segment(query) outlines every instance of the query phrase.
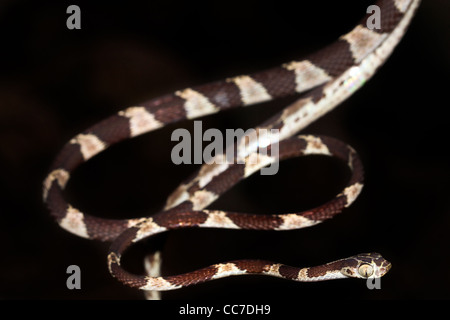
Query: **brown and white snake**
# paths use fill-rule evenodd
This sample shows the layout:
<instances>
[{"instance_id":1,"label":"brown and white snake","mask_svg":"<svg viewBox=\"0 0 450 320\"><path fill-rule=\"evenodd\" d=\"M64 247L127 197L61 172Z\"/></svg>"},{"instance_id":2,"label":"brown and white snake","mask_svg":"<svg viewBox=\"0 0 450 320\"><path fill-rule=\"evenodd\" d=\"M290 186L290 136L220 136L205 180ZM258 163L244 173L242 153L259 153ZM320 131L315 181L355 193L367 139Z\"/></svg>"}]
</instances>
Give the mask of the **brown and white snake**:
<instances>
[{"instance_id":1,"label":"brown and white snake","mask_svg":"<svg viewBox=\"0 0 450 320\"><path fill-rule=\"evenodd\" d=\"M124 109L77 135L65 145L55 159L43 184L43 198L53 216L62 228L81 237L112 242L107 258L108 266L112 275L124 284L144 290L171 290L214 279L243 274L262 274L298 281L317 281L352 277L363 278L383 276L390 268L390 263L376 253L361 254L314 267L299 268L262 260L242 260L220 263L184 274L164 277L132 274L121 267L121 258L126 249L135 242L153 235L175 229L192 227L271 230L289 230L312 226L332 217L354 201L363 187L363 169L358 156L352 148L330 137L306 135L294 136L298 132L345 100L370 79L389 56L404 34L419 4L420 0L379 0L376 4L381 10L381 28L372 30L367 27L368 13L355 28L330 45L302 60L290 62L269 70L185 89ZM74 169L113 144L157 129L177 121L196 118L231 108L250 105L294 94L301 94L299 99L256 128L260 132L264 129L278 129L279 155L260 155L256 144L244 149L244 138L237 145L235 162L204 164L190 180L183 183L169 196L163 211L149 217L117 220L99 218L82 212L67 202L63 193ZM336 157L347 164L352 173L347 186L330 201L318 207L302 212L260 215L206 209L212 202L238 182L273 162L310 154L318 154Z\"/></svg>"}]
</instances>

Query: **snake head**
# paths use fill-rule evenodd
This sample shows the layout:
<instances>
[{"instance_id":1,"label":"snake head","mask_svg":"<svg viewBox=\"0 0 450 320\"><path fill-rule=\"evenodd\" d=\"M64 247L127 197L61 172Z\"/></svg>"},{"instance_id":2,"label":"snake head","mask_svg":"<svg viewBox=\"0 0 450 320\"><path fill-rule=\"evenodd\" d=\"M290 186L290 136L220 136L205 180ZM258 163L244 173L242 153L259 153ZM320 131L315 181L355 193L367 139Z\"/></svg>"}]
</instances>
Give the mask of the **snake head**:
<instances>
[{"instance_id":1,"label":"snake head","mask_svg":"<svg viewBox=\"0 0 450 320\"><path fill-rule=\"evenodd\" d=\"M359 254L346 259L344 259L345 263L343 268L341 269L341 273L346 276L356 278L361 278L365 279L370 278L379 278L385 275L389 271L391 267L391 263L385 259L378 253L366 253L362 254Z\"/></svg>"}]
</instances>

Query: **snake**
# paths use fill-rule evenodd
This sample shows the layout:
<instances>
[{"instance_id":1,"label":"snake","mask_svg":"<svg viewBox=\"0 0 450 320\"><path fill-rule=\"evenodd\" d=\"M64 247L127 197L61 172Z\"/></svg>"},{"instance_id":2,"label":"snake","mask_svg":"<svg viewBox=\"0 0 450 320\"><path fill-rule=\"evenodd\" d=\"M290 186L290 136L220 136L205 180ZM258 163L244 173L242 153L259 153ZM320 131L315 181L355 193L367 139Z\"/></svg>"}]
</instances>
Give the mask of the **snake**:
<instances>
[{"instance_id":1,"label":"snake","mask_svg":"<svg viewBox=\"0 0 450 320\"><path fill-rule=\"evenodd\" d=\"M382 20L377 27L373 26L373 12L367 11L363 19L350 31L334 42L301 60L292 61L270 69L179 90L122 110L76 135L62 147L52 164L43 182L43 199L51 215L62 228L80 237L111 242L106 260L111 275L127 286L150 291L167 291L225 277L247 274L267 275L300 282L309 282L348 278L380 278L390 270L392 264L377 253L364 253L316 266L299 268L265 260L238 260L219 263L197 270L171 276L132 274L121 266L122 255L130 246L153 235L181 228L214 228L281 231L311 227L335 216L353 203L363 188L363 167L356 151L350 146L332 137L297 133L347 99L372 77L388 58L403 37L419 5L421 0L380 0L376 2ZM198 171L180 185L169 195L163 209L157 213L143 218L117 219L101 218L81 211L66 200L64 190L73 172L76 168L114 144L158 129L181 120L190 120L237 107L245 107L296 94L299 98L255 128L259 136L276 129L275 144L264 145L259 141L250 144L245 136L236 142L236 153L231 161L214 161L203 164ZM300 212L257 214L206 209L207 207L237 183L271 164L291 158L311 155L322 155L336 158L345 163L352 174L345 188L333 198L320 206ZM223 160L224 155L218 154L214 160ZM263 148L270 152L261 154ZM278 152L273 152L276 144Z\"/></svg>"}]
</instances>

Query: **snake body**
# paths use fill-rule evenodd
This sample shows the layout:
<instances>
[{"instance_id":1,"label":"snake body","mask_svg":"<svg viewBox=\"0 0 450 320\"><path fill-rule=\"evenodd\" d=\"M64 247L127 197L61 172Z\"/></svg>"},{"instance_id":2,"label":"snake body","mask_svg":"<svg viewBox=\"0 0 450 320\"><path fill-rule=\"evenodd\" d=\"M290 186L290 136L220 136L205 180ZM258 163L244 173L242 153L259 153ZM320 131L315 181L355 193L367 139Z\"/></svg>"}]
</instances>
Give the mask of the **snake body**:
<instances>
[{"instance_id":1,"label":"snake body","mask_svg":"<svg viewBox=\"0 0 450 320\"><path fill-rule=\"evenodd\" d=\"M216 264L196 271L174 276L148 276L131 274L120 266L121 256L130 245L155 234L179 228L195 227L273 230L289 230L312 226L334 216L354 201L363 187L363 169L357 153L349 146L330 137L307 135L293 136L298 132L345 100L366 82L386 60L403 36L419 4L420 0L381 0L376 3L381 13L381 28L372 30L367 27L371 15L367 14L355 28L330 45L300 61L293 61L268 70L249 75L243 75L179 91L124 109L77 135L65 145L57 156L43 184L43 198L53 216L61 227L81 237L112 242L107 258L109 270L115 278L127 285L145 290L171 290L214 279L243 274L261 274L299 281L317 281L352 277L363 278L383 276L390 269L390 263L377 253L361 254L310 268L298 268L262 260L242 260ZM244 147L244 139L238 140L235 162L215 162L203 165L193 177L183 183L168 197L164 210L149 217L117 220L100 218L82 212L67 202L64 197L64 190L75 168L116 143L160 128L168 124L185 119L192 119L236 107L251 105L295 94L302 94L299 99L256 128L260 134L265 130L278 129L279 156L271 154L260 156L258 143ZM344 190L322 206L301 212L260 215L206 209L212 202L238 182L271 163L294 157L317 154L335 157L345 162L351 171L351 176Z\"/></svg>"}]
</instances>

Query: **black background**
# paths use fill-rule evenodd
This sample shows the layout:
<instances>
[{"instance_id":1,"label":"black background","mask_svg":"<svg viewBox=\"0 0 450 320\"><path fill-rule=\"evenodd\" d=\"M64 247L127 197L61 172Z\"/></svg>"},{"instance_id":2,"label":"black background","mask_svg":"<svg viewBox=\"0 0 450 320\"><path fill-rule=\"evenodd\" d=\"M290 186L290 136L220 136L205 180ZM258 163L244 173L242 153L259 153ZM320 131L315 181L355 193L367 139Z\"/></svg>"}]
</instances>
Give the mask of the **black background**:
<instances>
[{"instance_id":1,"label":"black background","mask_svg":"<svg viewBox=\"0 0 450 320\"><path fill-rule=\"evenodd\" d=\"M331 42L352 28L363 15L370 1L297 3L293 1L224 1L201 4L164 1L130 2L5 1L0 4L0 192L1 227L0 299L143 299L142 293L124 286L111 278L106 267L107 244L78 238L62 230L51 218L41 200L41 186L51 162L64 143L79 132L123 108L175 90L279 65L301 57ZM381 281L382 290L368 290L364 281L352 280L302 284L274 278L251 276L223 279L163 294L164 299L236 299L240 301L273 301L291 298L328 299L336 298L397 299L450 298L449 248L450 237L449 186L450 177L447 133L448 79L450 60L448 2L427 0L421 6L407 34L386 64L364 87L333 111L303 131L334 136L352 145L360 154L366 170L366 183L362 193L354 204L334 219L312 228L285 232L214 230L178 230L135 245L127 255L124 263L131 271L142 272L142 259L146 251L156 246L163 250L164 274L185 272L214 263L243 258L261 258L296 266L316 265L362 252L377 251L393 263L393 269ZM97 216L115 218L139 217L157 212L173 189L199 166L195 165L175 166L170 159L170 134L177 126L192 129L192 122L186 121L114 146L77 169L67 188L67 196L78 209ZM340 191L347 177L345 166L331 159L312 157L283 162L277 175L271 177L256 175L239 184L210 207L243 212L264 213L299 211L318 205ZM262 122L293 99L289 98L252 107L225 112L203 118L203 128L250 128ZM66 289L66 268L73 263L81 267L82 290ZM81 7L81 30L68 30L66 9L72 3Z\"/></svg>"}]
</instances>

